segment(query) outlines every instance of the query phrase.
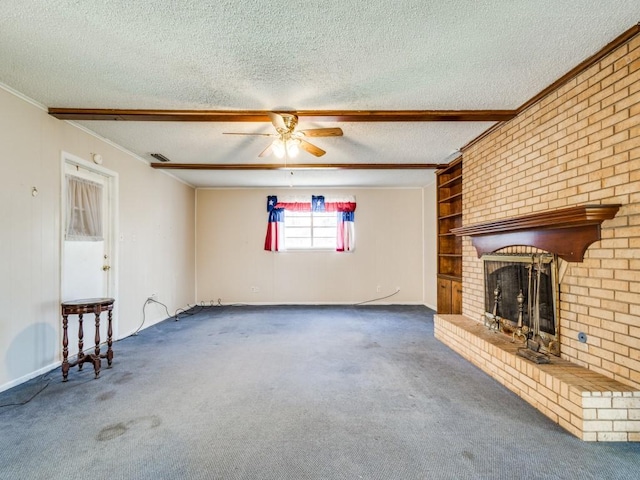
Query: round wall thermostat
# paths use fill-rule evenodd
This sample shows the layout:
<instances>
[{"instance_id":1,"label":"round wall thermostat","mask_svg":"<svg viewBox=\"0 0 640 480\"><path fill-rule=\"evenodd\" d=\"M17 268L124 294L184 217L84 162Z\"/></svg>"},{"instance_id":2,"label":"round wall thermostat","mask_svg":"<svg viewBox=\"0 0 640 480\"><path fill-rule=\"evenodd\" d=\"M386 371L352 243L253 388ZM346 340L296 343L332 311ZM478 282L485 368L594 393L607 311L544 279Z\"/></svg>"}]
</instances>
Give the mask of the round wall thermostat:
<instances>
[{"instance_id":1,"label":"round wall thermostat","mask_svg":"<svg viewBox=\"0 0 640 480\"><path fill-rule=\"evenodd\" d=\"M99 154L92 154L92 158L94 163L100 165L103 163L103 159L101 155Z\"/></svg>"}]
</instances>

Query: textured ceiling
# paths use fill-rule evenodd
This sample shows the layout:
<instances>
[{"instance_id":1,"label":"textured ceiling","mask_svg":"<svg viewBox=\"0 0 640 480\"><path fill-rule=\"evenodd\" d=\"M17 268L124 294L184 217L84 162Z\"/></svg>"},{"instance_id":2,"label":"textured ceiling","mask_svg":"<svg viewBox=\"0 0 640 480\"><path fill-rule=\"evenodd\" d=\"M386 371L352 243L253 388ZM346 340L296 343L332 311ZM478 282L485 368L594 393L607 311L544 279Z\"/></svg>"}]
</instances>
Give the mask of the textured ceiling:
<instances>
[{"instance_id":1,"label":"textured ceiling","mask_svg":"<svg viewBox=\"0 0 640 480\"><path fill-rule=\"evenodd\" d=\"M298 109L429 110L515 109L640 20L639 0L507 0L333 1L215 1L118 0L85 2L74 0L3 0L0 4L0 82L49 107L165 109L294 110ZM439 163L492 125L486 122L336 123L301 122L300 128L341 126L345 137L312 139L315 144L327 151L322 163ZM256 156L268 145L268 138L227 136L221 132L273 132L268 123L81 122L83 126L149 160L149 152L161 152L176 163L264 163ZM412 171L335 171L251 172L171 171L195 186L264 186L293 185L413 186L431 182L433 173ZM308 163L316 159L303 152L299 160Z\"/></svg>"}]
</instances>

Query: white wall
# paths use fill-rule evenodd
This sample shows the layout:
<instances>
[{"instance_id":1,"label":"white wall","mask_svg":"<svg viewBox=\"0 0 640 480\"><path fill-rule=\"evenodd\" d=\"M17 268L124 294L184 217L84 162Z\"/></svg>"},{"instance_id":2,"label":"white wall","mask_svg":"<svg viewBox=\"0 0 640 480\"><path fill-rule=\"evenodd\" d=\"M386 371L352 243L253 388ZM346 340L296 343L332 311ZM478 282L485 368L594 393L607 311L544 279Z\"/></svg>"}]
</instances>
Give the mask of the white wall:
<instances>
[{"instance_id":1,"label":"white wall","mask_svg":"<svg viewBox=\"0 0 640 480\"><path fill-rule=\"evenodd\" d=\"M197 189L197 236L196 240L197 276L197 300L206 302L219 299L224 303L355 303L391 294L400 286L400 292L382 303L423 303L423 189L335 189L317 188L312 190L302 189ZM357 203L355 215L356 249L353 253L324 252L266 252L263 248L267 224L266 195L309 195L313 193L329 195L355 195ZM253 294L250 287L258 287L259 291ZM381 293L377 292L377 285L381 285ZM428 209L436 211L432 203Z\"/></svg>"},{"instance_id":2,"label":"white wall","mask_svg":"<svg viewBox=\"0 0 640 480\"><path fill-rule=\"evenodd\" d=\"M147 297L155 292L171 313L189 303L221 299L222 303L355 303L390 294L399 286L400 292L381 303L421 303L435 307L435 187L420 189L323 189L305 190L279 189L197 190L183 184L115 146L51 116L41 108L0 87L0 226L0 392L60 364L61 358L60 284L61 170L62 151L89 161L93 152L104 156L103 166L119 174L119 193L118 292L116 304L120 338L136 330L142 320L142 308ZM263 251L267 220L266 198L267 194L356 194L358 205L356 216L357 250L352 253L321 252L273 253ZM146 327L166 317L164 307L151 304L146 307ZM31 195L32 186L39 190L37 198ZM251 287L256 285L261 291L252 294Z\"/></svg>"},{"instance_id":3,"label":"white wall","mask_svg":"<svg viewBox=\"0 0 640 480\"><path fill-rule=\"evenodd\" d=\"M195 282L194 244L195 240L194 208L195 190L150 167L140 160L80 129L50 116L42 109L7 91L0 88L0 162L2 169L0 180L0 278L0 390L4 390L56 365L61 361L60 283L61 155L63 151L89 161L92 151L104 157L103 167L119 173L119 229L124 238L119 244L117 312L120 336L133 332L142 322L142 306L150 293L158 293L158 300L168 305L170 313L194 300ZM162 307L151 305L147 307L147 326L166 316ZM33 186L40 192L36 198L31 195Z\"/></svg>"}]
</instances>

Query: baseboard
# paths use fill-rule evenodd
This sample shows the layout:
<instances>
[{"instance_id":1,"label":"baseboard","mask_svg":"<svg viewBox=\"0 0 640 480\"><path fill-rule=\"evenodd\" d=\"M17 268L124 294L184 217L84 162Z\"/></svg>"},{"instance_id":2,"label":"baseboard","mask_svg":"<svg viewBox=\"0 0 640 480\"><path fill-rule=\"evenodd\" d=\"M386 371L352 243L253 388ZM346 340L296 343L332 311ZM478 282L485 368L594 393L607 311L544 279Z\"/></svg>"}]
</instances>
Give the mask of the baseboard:
<instances>
[{"instance_id":1,"label":"baseboard","mask_svg":"<svg viewBox=\"0 0 640 480\"><path fill-rule=\"evenodd\" d=\"M0 387L0 392L4 391L19 385L32 379L38 376L42 375L51 371L52 370L61 366L62 362L59 361L52 364L48 365L28 374L13 380L1 386Z\"/></svg>"},{"instance_id":2,"label":"baseboard","mask_svg":"<svg viewBox=\"0 0 640 480\"><path fill-rule=\"evenodd\" d=\"M184 309L187 310L196 306L210 307L221 306L277 306L281 305L292 306L298 305L309 306L323 306L327 305L344 306L374 305L379 306L391 306L396 305L400 306L405 305L421 305L426 306L435 310L435 308L429 306L420 301L408 301L389 303L391 302L382 302L374 300L367 300L359 302L278 302L222 302L220 305L207 302L189 306Z\"/></svg>"}]
</instances>

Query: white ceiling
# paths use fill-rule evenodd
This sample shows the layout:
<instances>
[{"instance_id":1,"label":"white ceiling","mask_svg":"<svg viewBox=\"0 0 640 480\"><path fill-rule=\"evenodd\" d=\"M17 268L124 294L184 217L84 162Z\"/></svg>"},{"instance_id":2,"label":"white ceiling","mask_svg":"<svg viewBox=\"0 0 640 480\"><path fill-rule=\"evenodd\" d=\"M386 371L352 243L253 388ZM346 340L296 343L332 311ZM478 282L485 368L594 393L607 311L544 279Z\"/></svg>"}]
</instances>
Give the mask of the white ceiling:
<instances>
[{"instance_id":1,"label":"white ceiling","mask_svg":"<svg viewBox=\"0 0 640 480\"><path fill-rule=\"evenodd\" d=\"M397 0L393 1L323 0L219 1L113 0L106 2L67 0L3 0L0 4L0 82L49 107L155 109L250 110L440 110L515 109L640 20L639 0ZM321 163L440 163L493 124L487 122L323 123L301 120L299 128L341 126L344 137L311 139L313 143L327 151ZM151 162L150 152L160 152L176 163L265 163L256 156L269 144L266 137L222 136L222 132L274 132L270 123L214 123L85 121L80 124ZM175 170L170 173L195 186L420 186L433 181L432 171L313 170L232 172ZM297 161L311 163L317 160L303 151Z\"/></svg>"}]
</instances>

